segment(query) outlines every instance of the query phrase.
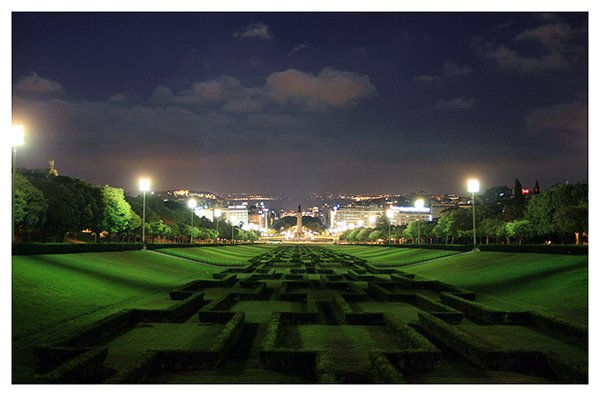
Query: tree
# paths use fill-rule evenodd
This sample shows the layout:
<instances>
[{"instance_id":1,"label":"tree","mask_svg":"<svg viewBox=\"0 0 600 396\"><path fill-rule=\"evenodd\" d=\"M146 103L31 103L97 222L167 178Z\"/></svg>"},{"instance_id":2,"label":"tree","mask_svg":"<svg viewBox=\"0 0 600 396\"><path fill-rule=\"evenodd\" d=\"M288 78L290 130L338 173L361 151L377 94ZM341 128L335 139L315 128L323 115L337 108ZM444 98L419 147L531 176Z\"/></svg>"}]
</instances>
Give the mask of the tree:
<instances>
[{"instance_id":1,"label":"tree","mask_svg":"<svg viewBox=\"0 0 600 396\"><path fill-rule=\"evenodd\" d=\"M481 221L479 228L477 229L481 231L481 235L486 238L486 244L489 244L490 237L497 237L497 230L500 225L504 226L504 222L498 219L492 218L486 218Z\"/></svg>"},{"instance_id":2,"label":"tree","mask_svg":"<svg viewBox=\"0 0 600 396\"><path fill-rule=\"evenodd\" d=\"M42 192L33 186L30 181L19 173L15 173L14 178L14 190L13 213L15 226L29 232L29 236L33 229L39 229L44 223L46 219L46 213L48 205Z\"/></svg>"},{"instance_id":3,"label":"tree","mask_svg":"<svg viewBox=\"0 0 600 396\"><path fill-rule=\"evenodd\" d=\"M375 242L383 237L383 233L381 230L377 230L375 229L371 231L368 238L369 241Z\"/></svg>"},{"instance_id":4,"label":"tree","mask_svg":"<svg viewBox=\"0 0 600 396\"><path fill-rule=\"evenodd\" d=\"M525 199L522 192L522 186L519 180L515 179L513 191L513 195L512 199L508 205L506 205L505 211L503 216L506 221L510 221L515 220L522 217L524 213L525 207Z\"/></svg>"},{"instance_id":5,"label":"tree","mask_svg":"<svg viewBox=\"0 0 600 396\"><path fill-rule=\"evenodd\" d=\"M581 234L585 232L587 233L588 225L588 212L587 207L570 205L571 206L566 206L558 210L555 215L555 220L559 230L564 233L575 235L575 241L576 245L581 245Z\"/></svg>"},{"instance_id":6,"label":"tree","mask_svg":"<svg viewBox=\"0 0 600 396\"><path fill-rule=\"evenodd\" d=\"M522 244L522 240L531 237L532 233L532 229L529 220L517 220L512 222L506 223L506 233L509 238L517 238L519 245Z\"/></svg>"},{"instance_id":7,"label":"tree","mask_svg":"<svg viewBox=\"0 0 600 396\"><path fill-rule=\"evenodd\" d=\"M481 195L481 201L482 205L485 209L486 218L487 217L497 216L503 213L506 207L511 201L512 192L510 188L506 186L496 186L487 189L483 195Z\"/></svg>"},{"instance_id":8,"label":"tree","mask_svg":"<svg viewBox=\"0 0 600 396\"><path fill-rule=\"evenodd\" d=\"M368 240L368 237L371 231L371 229L367 228L363 228L357 233L356 238L356 240L359 242L364 242Z\"/></svg>"},{"instance_id":9,"label":"tree","mask_svg":"<svg viewBox=\"0 0 600 396\"><path fill-rule=\"evenodd\" d=\"M417 221L411 221L404 230L403 229L402 235L404 238L409 239L414 243L418 236L418 227L420 227L420 223L419 225Z\"/></svg>"},{"instance_id":10,"label":"tree","mask_svg":"<svg viewBox=\"0 0 600 396\"><path fill-rule=\"evenodd\" d=\"M357 228L357 229L352 230L347 236L346 238L348 242L355 242L358 234L360 231L361 230Z\"/></svg>"},{"instance_id":11,"label":"tree","mask_svg":"<svg viewBox=\"0 0 600 396\"><path fill-rule=\"evenodd\" d=\"M110 233L119 233L127 230L130 223L133 219L133 212L129 203L125 199L124 194L122 189L106 185L101 187L103 203L103 211L100 223L101 229L109 232Z\"/></svg>"}]
</instances>

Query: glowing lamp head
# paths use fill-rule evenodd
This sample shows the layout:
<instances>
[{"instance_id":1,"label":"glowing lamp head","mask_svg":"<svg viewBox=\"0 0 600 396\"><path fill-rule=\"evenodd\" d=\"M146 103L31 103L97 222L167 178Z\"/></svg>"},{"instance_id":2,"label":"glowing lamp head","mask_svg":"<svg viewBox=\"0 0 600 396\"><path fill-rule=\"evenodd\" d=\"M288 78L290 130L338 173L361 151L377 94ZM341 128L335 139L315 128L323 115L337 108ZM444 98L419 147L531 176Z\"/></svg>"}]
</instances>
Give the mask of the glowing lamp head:
<instances>
[{"instance_id":1,"label":"glowing lamp head","mask_svg":"<svg viewBox=\"0 0 600 396\"><path fill-rule=\"evenodd\" d=\"M222 213L220 209L215 209L214 212L215 217L218 218L220 217Z\"/></svg>"},{"instance_id":2,"label":"glowing lamp head","mask_svg":"<svg viewBox=\"0 0 600 396\"><path fill-rule=\"evenodd\" d=\"M196 208L197 204L197 201L193 198L192 198L188 200L187 205L190 209L192 209Z\"/></svg>"},{"instance_id":3,"label":"glowing lamp head","mask_svg":"<svg viewBox=\"0 0 600 396\"><path fill-rule=\"evenodd\" d=\"M375 223L376 221L376 216L371 215L370 217L369 215L369 222L371 223Z\"/></svg>"},{"instance_id":4,"label":"glowing lamp head","mask_svg":"<svg viewBox=\"0 0 600 396\"><path fill-rule=\"evenodd\" d=\"M394 216L394 211L390 209L389 209L387 210L386 211L386 216L389 218L387 219L392 219Z\"/></svg>"},{"instance_id":5,"label":"glowing lamp head","mask_svg":"<svg viewBox=\"0 0 600 396\"><path fill-rule=\"evenodd\" d=\"M140 178L138 181L139 186L139 190L143 192L146 192L150 191L150 179L148 178Z\"/></svg>"},{"instance_id":6,"label":"glowing lamp head","mask_svg":"<svg viewBox=\"0 0 600 396\"><path fill-rule=\"evenodd\" d=\"M364 221L362 220L358 220L357 223L358 227L363 227L364 223Z\"/></svg>"},{"instance_id":7,"label":"glowing lamp head","mask_svg":"<svg viewBox=\"0 0 600 396\"><path fill-rule=\"evenodd\" d=\"M24 145L25 141L24 140L24 126L19 124L20 125L13 125L12 128L12 137L11 135L12 142L11 142L13 147L16 147Z\"/></svg>"},{"instance_id":8,"label":"glowing lamp head","mask_svg":"<svg viewBox=\"0 0 600 396\"><path fill-rule=\"evenodd\" d=\"M473 193L478 193L480 189L480 185L478 180L476 179L469 179L467 183L468 191L468 192Z\"/></svg>"},{"instance_id":9,"label":"glowing lamp head","mask_svg":"<svg viewBox=\"0 0 600 396\"><path fill-rule=\"evenodd\" d=\"M418 209L423 209L424 207L424 199L417 199L415 202L414 207Z\"/></svg>"}]
</instances>

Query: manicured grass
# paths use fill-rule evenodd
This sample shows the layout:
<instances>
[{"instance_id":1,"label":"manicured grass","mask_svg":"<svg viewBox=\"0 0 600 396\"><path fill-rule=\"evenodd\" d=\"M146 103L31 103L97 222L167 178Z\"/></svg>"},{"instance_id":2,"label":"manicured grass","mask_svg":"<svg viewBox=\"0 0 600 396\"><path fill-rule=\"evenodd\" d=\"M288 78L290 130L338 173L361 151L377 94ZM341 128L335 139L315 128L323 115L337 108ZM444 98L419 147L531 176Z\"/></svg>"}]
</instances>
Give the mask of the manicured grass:
<instances>
[{"instance_id":1,"label":"manicured grass","mask_svg":"<svg viewBox=\"0 0 600 396\"><path fill-rule=\"evenodd\" d=\"M254 246L244 245L242 246L228 246L208 247L186 248L174 248L158 249L159 252L165 253L202 262L210 264L227 266L244 264L248 263L248 259L263 253L268 250L273 248L273 246L265 245L256 245Z\"/></svg>"},{"instance_id":2,"label":"manicured grass","mask_svg":"<svg viewBox=\"0 0 600 396\"><path fill-rule=\"evenodd\" d=\"M89 320L77 324L82 325L98 319L92 314L101 312L101 317L124 308L134 306L139 307L139 301L152 295L162 292L160 298L151 299L152 303L163 301L166 305L168 296L163 292L192 279L211 278L212 273L221 271L221 269L149 251L129 251L123 252L88 253L26 256L14 256L12 264L13 330L14 341L35 333L47 333L56 325L60 325L62 330L70 330L69 320L90 316Z\"/></svg>"},{"instance_id":3,"label":"manicured grass","mask_svg":"<svg viewBox=\"0 0 600 396\"><path fill-rule=\"evenodd\" d=\"M478 293L478 301L503 309L535 310L583 324L587 324L588 300L587 274L588 256L521 253L487 252L472 252L403 267L403 271L442 281L462 287Z\"/></svg>"},{"instance_id":4,"label":"manicured grass","mask_svg":"<svg viewBox=\"0 0 600 396\"><path fill-rule=\"evenodd\" d=\"M351 254L366 260L371 264L379 267L390 266L394 267L401 266L456 254L460 252L455 251L443 250L412 248L403 248L379 246L363 246L341 245L332 245L332 250L344 253Z\"/></svg>"}]
</instances>

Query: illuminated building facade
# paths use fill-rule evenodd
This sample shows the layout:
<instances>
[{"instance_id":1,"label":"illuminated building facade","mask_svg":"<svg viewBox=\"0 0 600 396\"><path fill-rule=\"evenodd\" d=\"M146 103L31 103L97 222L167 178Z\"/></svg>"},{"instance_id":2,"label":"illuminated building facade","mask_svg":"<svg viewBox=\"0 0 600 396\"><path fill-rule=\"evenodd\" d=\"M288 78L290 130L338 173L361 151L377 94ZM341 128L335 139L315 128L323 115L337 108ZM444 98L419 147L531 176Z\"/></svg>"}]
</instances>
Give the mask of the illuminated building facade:
<instances>
[{"instance_id":1,"label":"illuminated building facade","mask_svg":"<svg viewBox=\"0 0 600 396\"><path fill-rule=\"evenodd\" d=\"M225 221L237 226L241 224L243 227L247 227L249 223L248 208L244 205L233 205L226 208L221 209L222 217Z\"/></svg>"}]
</instances>

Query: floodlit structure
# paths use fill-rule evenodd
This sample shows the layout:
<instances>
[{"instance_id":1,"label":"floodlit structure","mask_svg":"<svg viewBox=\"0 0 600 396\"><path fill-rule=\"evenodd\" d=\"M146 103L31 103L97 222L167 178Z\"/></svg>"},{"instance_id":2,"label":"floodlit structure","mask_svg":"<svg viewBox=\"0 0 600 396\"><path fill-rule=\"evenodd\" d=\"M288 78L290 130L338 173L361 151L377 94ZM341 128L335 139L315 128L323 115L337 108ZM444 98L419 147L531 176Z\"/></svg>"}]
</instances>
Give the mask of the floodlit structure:
<instances>
[{"instance_id":1,"label":"floodlit structure","mask_svg":"<svg viewBox=\"0 0 600 396\"><path fill-rule=\"evenodd\" d=\"M341 232L359 227L374 227L376 224L377 218L384 214L384 210L377 206L355 206L351 207L341 207L331 211L331 220L330 229L334 232Z\"/></svg>"},{"instance_id":2,"label":"floodlit structure","mask_svg":"<svg viewBox=\"0 0 600 396\"><path fill-rule=\"evenodd\" d=\"M301 205L298 205L298 210L296 214L297 221L296 228L296 233L297 239L299 242L302 236L302 214Z\"/></svg>"},{"instance_id":3,"label":"floodlit structure","mask_svg":"<svg viewBox=\"0 0 600 396\"><path fill-rule=\"evenodd\" d=\"M415 206L390 206L388 210L387 216L390 220L393 225L405 225L413 221L432 221L431 208L424 206L424 201L422 202L415 202Z\"/></svg>"},{"instance_id":4,"label":"floodlit structure","mask_svg":"<svg viewBox=\"0 0 600 396\"><path fill-rule=\"evenodd\" d=\"M142 191L143 195L143 205L142 228L142 237L143 249L145 249L145 241L146 243L145 236L145 198L146 192L150 191L150 185L151 183L149 178L147 178L143 177L138 180L138 186L140 191Z\"/></svg>"},{"instance_id":5,"label":"floodlit structure","mask_svg":"<svg viewBox=\"0 0 600 396\"><path fill-rule=\"evenodd\" d=\"M225 218L226 221L236 226L241 224L241 227L247 226L249 222L248 215L248 210L247 206L243 205L233 205L226 208L221 208L221 213Z\"/></svg>"},{"instance_id":6,"label":"floodlit structure","mask_svg":"<svg viewBox=\"0 0 600 396\"><path fill-rule=\"evenodd\" d=\"M478 180L476 179L469 179L467 182L467 186L468 192L470 192L472 197L473 219L473 249L476 249L476 238L475 205L475 193L478 193L480 190L480 185Z\"/></svg>"}]
</instances>

